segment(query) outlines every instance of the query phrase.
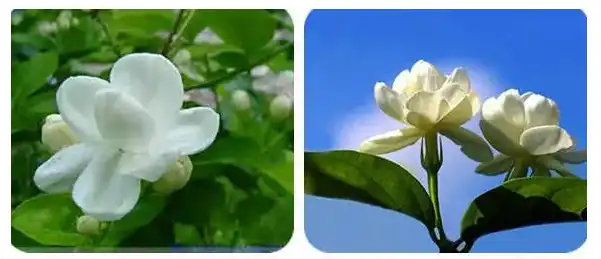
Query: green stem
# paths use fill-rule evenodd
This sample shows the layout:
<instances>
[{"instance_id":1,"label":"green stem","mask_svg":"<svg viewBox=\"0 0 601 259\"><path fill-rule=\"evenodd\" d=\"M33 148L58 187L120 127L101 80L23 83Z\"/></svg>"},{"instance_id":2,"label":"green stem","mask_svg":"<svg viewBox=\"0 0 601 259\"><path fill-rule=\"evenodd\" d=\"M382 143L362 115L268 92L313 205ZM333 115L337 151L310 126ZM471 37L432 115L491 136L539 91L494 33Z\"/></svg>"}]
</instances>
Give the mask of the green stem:
<instances>
[{"instance_id":1,"label":"green stem","mask_svg":"<svg viewBox=\"0 0 601 259\"><path fill-rule=\"evenodd\" d=\"M161 52L162 55L166 56L168 52L174 38L174 36L180 26L180 24L183 20L183 17L185 10L179 10L178 14L175 21L172 29L165 42Z\"/></svg>"},{"instance_id":2,"label":"green stem","mask_svg":"<svg viewBox=\"0 0 601 259\"><path fill-rule=\"evenodd\" d=\"M167 51L166 55L169 56L171 55L177 45L178 41L181 37L194 15L195 10L189 10L188 14L183 22L172 39Z\"/></svg>"},{"instance_id":3,"label":"green stem","mask_svg":"<svg viewBox=\"0 0 601 259\"><path fill-rule=\"evenodd\" d=\"M525 160L521 159L515 159L514 164L514 165L507 178L507 180L510 180L519 178L523 178L527 176L528 167L528 163Z\"/></svg>"},{"instance_id":4,"label":"green stem","mask_svg":"<svg viewBox=\"0 0 601 259\"><path fill-rule=\"evenodd\" d=\"M439 237L433 236L434 241L442 252L456 252L452 244L447 237L444 230L440 208L438 193L438 174L442 164L442 152L440 152L439 147L438 134L435 132L431 133L427 133L424 138L425 140L425 152L422 151L422 165L427 172L428 178L428 182L429 194L431 202L432 203L435 215L435 226L438 231Z\"/></svg>"},{"instance_id":5,"label":"green stem","mask_svg":"<svg viewBox=\"0 0 601 259\"><path fill-rule=\"evenodd\" d=\"M90 13L93 19L101 26L103 31L111 46L112 51L118 56L116 57L120 57L123 55L122 54L117 45L113 40L112 36L109 29L107 25L102 19L99 14L99 10L94 10L90 12Z\"/></svg>"},{"instance_id":6,"label":"green stem","mask_svg":"<svg viewBox=\"0 0 601 259\"><path fill-rule=\"evenodd\" d=\"M219 84L229 80L244 72L248 71L254 67L262 64L267 62L276 56L294 47L292 43L287 43L274 50L273 52L243 68L239 68L235 70L220 77L208 81L195 86L190 87L186 88L187 90L191 89L200 88L213 88Z\"/></svg>"}]
</instances>

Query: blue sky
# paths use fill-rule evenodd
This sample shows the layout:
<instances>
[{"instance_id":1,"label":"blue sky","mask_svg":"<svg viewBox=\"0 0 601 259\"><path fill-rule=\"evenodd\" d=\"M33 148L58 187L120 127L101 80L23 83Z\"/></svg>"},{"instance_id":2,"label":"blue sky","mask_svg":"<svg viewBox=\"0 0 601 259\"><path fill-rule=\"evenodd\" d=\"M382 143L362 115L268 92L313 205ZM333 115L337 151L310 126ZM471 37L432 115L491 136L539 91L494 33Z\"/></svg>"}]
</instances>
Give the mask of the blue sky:
<instances>
[{"instance_id":1,"label":"blue sky","mask_svg":"<svg viewBox=\"0 0 601 259\"><path fill-rule=\"evenodd\" d=\"M410 68L415 61L423 59L440 67L447 74L456 66L465 66L482 99L498 94L509 88L538 92L555 100L560 106L560 124L577 139L579 148L586 147L586 16L579 10L435 10L428 11L410 10L350 10L344 11L320 10L311 12L305 25L305 149L312 151L339 149L353 149L366 137L401 127L378 110L373 100L373 86L378 80L390 84L401 70ZM437 252L428 236L425 227L408 216L358 203L305 196L305 231L310 242L318 249L329 252ZM445 141L445 164L441 171L441 203L445 229L452 239L458 238L461 216L473 198L500 183L501 178L480 176L472 172L476 164L463 157L453 145ZM483 236L474 246L472 252L566 252L578 248L586 238L586 223L571 223L531 227ZM386 157L409 167L419 180L425 177L419 169L417 146ZM586 165L581 165L573 168L578 175L586 177ZM476 119L467 126L477 131Z\"/></svg>"}]
</instances>

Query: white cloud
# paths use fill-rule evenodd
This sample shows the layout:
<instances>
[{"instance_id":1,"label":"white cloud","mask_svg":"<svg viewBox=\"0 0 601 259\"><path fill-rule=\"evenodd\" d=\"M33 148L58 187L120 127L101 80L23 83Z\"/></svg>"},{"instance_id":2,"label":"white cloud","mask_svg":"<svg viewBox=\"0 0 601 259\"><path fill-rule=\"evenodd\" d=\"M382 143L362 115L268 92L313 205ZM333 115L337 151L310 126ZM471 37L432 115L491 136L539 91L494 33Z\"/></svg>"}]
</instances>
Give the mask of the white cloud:
<instances>
[{"instance_id":1,"label":"white cloud","mask_svg":"<svg viewBox=\"0 0 601 259\"><path fill-rule=\"evenodd\" d=\"M458 225L464 210L475 195L499 183L497 178L486 177L475 174L474 170L477 164L461 153L458 147L443 136L444 163L439 176L440 186L439 194L443 213L443 218L449 221L445 226L450 225L451 235L458 235ZM334 144L334 149L356 149L362 141L372 136L406 126L386 116L377 106L373 100L371 102L350 112L338 122L333 130ZM454 67L461 65L467 69L473 87L479 95L482 101L501 92L503 88L499 85L499 81L483 67L474 65L470 66L459 62L440 62L436 63L441 72L450 73ZM393 153L383 156L404 166L426 187L426 174L421 167L419 156L420 152L419 142L414 145ZM479 115L463 126L480 134L480 130L478 126ZM372 85L366 88L366 93L373 94Z\"/></svg>"}]
</instances>

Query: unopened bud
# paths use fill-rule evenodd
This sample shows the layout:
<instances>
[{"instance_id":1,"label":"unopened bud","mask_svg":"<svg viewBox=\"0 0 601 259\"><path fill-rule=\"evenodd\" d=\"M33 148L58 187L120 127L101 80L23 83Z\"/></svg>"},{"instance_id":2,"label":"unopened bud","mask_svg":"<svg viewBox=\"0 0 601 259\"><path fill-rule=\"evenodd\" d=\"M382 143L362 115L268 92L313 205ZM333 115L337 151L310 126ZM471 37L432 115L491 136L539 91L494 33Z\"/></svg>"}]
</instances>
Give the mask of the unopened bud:
<instances>
[{"instance_id":1,"label":"unopened bud","mask_svg":"<svg viewBox=\"0 0 601 259\"><path fill-rule=\"evenodd\" d=\"M288 96L284 95L279 95L272 100L270 106L270 112L273 117L277 119L283 119L289 116L292 109L293 104L292 101Z\"/></svg>"},{"instance_id":2,"label":"unopened bud","mask_svg":"<svg viewBox=\"0 0 601 259\"><path fill-rule=\"evenodd\" d=\"M77 139L74 133L67 124L63 121L62 117L58 114L52 114L46 117L44 125L42 127L42 134L41 139L42 143L48 147L52 152L57 152L63 148L70 146L77 143Z\"/></svg>"},{"instance_id":3,"label":"unopened bud","mask_svg":"<svg viewBox=\"0 0 601 259\"><path fill-rule=\"evenodd\" d=\"M235 108L238 110L242 111L247 110L250 108L251 104L250 98L247 92L243 90L237 90L233 92L232 96L232 100Z\"/></svg>"},{"instance_id":4,"label":"unopened bud","mask_svg":"<svg viewBox=\"0 0 601 259\"><path fill-rule=\"evenodd\" d=\"M164 194L168 194L173 192L182 188L186 185L190 178L192 172L193 166L191 161L188 156L181 156L175 163L171 165L159 180L153 183L153 188L156 192Z\"/></svg>"},{"instance_id":5,"label":"unopened bud","mask_svg":"<svg viewBox=\"0 0 601 259\"><path fill-rule=\"evenodd\" d=\"M90 236L94 236L98 235L106 228L107 224L96 219L90 216L85 215L80 217L77 220L76 228L78 232L84 235Z\"/></svg>"}]
</instances>

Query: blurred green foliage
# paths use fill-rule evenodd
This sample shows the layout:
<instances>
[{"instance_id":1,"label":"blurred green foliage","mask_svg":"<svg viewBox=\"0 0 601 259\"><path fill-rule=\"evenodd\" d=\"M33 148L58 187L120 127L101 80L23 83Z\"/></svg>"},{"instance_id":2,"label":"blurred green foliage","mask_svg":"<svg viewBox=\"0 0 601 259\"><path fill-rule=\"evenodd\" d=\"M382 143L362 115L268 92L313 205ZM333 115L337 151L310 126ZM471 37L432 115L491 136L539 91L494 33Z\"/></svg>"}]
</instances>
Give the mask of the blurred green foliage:
<instances>
[{"instance_id":1,"label":"blurred green foliage","mask_svg":"<svg viewBox=\"0 0 601 259\"><path fill-rule=\"evenodd\" d=\"M269 102L278 94L256 91L252 86L256 77L249 72L255 67L266 64L274 73L293 69L293 39L277 35L292 35L292 22L284 10L13 10L11 24L11 148L12 244L22 249L35 251L47 247L73 247L98 251L112 250L120 247L229 246L284 246L290 238L293 230L293 155L293 116L276 119L269 114ZM66 194L42 194L32 182L34 170L51 155L40 142L41 126L46 115L57 113L55 98L57 88L66 78L76 75L91 75L107 79L112 65L120 56L136 52L163 53L180 68L186 89L201 89L216 96L213 101L186 100L184 107L203 105L212 106L222 115L222 126L214 145L205 151L191 157L195 169L187 186L166 198L146 192L135 209L122 220L112 223L101 237L85 237L75 231L75 221L82 213ZM249 93L251 107L243 110L237 109L230 96L238 89Z\"/></svg>"}]
</instances>

